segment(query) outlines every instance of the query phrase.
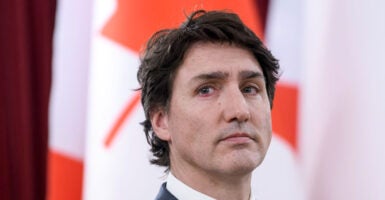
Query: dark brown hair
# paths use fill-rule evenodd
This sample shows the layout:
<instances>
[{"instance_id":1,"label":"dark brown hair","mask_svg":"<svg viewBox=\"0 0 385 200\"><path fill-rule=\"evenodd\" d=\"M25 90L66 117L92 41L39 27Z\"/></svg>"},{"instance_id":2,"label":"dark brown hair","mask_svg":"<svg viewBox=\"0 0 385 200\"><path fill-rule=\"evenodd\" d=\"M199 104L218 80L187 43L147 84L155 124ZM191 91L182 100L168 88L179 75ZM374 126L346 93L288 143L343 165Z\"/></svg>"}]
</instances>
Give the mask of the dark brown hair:
<instances>
[{"instance_id":1,"label":"dark brown hair","mask_svg":"<svg viewBox=\"0 0 385 200\"><path fill-rule=\"evenodd\" d=\"M169 102L171 98L174 79L178 68L183 61L186 51L194 44L198 42L223 43L228 43L245 49L251 52L260 64L264 75L267 93L271 108L272 108L275 90L275 85L278 79L279 66L278 62L260 40L240 19L236 14L223 11L208 11L200 10L192 13L182 25L178 28L161 30L155 33L149 40L146 47L141 55L141 63L137 75L140 86L139 90L142 92L141 101L144 109L146 120L141 123L144 127L147 141L150 145L154 158L150 160L152 164L156 164L162 166L166 166L168 171L170 166L169 151L168 143L157 137L153 130L150 119L152 113L160 109L168 111Z\"/></svg>"}]
</instances>

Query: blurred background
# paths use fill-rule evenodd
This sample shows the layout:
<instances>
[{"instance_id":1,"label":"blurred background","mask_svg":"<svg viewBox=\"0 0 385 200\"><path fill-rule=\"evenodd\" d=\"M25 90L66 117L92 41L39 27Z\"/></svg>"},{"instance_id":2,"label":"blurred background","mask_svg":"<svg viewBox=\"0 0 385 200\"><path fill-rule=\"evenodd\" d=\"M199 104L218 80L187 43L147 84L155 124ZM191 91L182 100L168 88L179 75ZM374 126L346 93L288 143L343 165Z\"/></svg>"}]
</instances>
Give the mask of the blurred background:
<instances>
[{"instance_id":1,"label":"blurred background","mask_svg":"<svg viewBox=\"0 0 385 200\"><path fill-rule=\"evenodd\" d=\"M81 1L69 0L0 0L0 200L52 200L153 199L165 179L164 168L150 165L148 161L151 155L139 122L145 119L140 103L140 94L134 91L138 86L136 75L140 50L151 34L162 28L177 27L184 19L186 14L198 9L235 11L251 29L264 40L267 46L280 61L282 75L277 87L273 111L273 140L264 163L254 171L252 183L257 199L320 200L385 200L385 194L385 31L385 1L377 0L240 0L236 1L214 0L85 0Z\"/></svg>"}]
</instances>

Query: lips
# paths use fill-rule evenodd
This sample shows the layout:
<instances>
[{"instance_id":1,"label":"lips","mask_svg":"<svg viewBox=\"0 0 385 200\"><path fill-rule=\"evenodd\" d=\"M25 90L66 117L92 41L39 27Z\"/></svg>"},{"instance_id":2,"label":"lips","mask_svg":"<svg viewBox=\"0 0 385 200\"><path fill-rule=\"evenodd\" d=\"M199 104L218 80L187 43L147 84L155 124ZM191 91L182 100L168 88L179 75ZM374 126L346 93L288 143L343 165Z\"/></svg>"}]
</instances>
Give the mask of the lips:
<instances>
[{"instance_id":1,"label":"lips","mask_svg":"<svg viewBox=\"0 0 385 200\"><path fill-rule=\"evenodd\" d=\"M252 137L251 138L249 134L245 133L233 133L235 134L230 134L232 135L227 136L220 141L235 143L247 143L254 139Z\"/></svg>"}]
</instances>

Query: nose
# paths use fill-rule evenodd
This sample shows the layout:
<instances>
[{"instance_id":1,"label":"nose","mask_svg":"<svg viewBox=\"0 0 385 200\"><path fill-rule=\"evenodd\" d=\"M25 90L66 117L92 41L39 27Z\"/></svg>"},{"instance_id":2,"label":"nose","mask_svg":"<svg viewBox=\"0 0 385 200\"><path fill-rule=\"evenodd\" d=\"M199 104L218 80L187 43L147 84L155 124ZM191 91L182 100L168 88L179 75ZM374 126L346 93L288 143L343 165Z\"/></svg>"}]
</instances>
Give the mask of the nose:
<instances>
[{"instance_id":1,"label":"nose","mask_svg":"<svg viewBox=\"0 0 385 200\"><path fill-rule=\"evenodd\" d=\"M239 88L235 88L237 89L233 89L224 95L222 99L223 105L223 114L226 121L229 122L235 121L240 122L245 122L249 120L251 116L250 114L249 107L244 95L240 90Z\"/></svg>"}]
</instances>

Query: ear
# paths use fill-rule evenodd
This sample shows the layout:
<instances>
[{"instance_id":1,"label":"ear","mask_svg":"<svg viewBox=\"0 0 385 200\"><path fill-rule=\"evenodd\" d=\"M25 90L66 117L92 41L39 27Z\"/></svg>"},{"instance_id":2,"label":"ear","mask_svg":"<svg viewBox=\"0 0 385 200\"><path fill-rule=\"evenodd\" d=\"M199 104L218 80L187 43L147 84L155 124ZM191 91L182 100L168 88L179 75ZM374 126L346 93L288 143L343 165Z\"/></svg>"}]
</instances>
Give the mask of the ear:
<instances>
[{"instance_id":1,"label":"ear","mask_svg":"<svg viewBox=\"0 0 385 200\"><path fill-rule=\"evenodd\" d=\"M152 127L156 135L161 139L165 141L170 141L170 136L168 128L168 116L166 112L164 110L160 109L156 111L151 115L151 121Z\"/></svg>"}]
</instances>

